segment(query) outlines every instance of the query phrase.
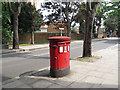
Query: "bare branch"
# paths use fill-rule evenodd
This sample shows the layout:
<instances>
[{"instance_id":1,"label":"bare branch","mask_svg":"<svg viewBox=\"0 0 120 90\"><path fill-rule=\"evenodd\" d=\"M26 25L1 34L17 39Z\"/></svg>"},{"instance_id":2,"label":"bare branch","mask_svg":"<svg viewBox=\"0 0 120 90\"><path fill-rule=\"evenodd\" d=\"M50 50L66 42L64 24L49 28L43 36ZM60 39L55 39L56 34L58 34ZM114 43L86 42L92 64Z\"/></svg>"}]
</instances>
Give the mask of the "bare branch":
<instances>
[{"instance_id":1,"label":"bare branch","mask_svg":"<svg viewBox=\"0 0 120 90\"><path fill-rule=\"evenodd\" d=\"M74 6L74 10L71 18L71 23L75 19L75 12L79 10L78 5L77 8L75 8L75 6ZM75 2L74 5L75 5ZM76 10L75 10L76 9Z\"/></svg>"},{"instance_id":2,"label":"bare branch","mask_svg":"<svg viewBox=\"0 0 120 90\"><path fill-rule=\"evenodd\" d=\"M18 9L17 14L19 15L21 11L21 2L19 2L18 5Z\"/></svg>"},{"instance_id":3,"label":"bare branch","mask_svg":"<svg viewBox=\"0 0 120 90\"><path fill-rule=\"evenodd\" d=\"M86 8L84 8L82 4L78 3L74 3L79 9L79 11L86 12L87 11Z\"/></svg>"},{"instance_id":4,"label":"bare branch","mask_svg":"<svg viewBox=\"0 0 120 90\"><path fill-rule=\"evenodd\" d=\"M8 0L8 5L10 13L13 14L15 13L12 9L10 0Z\"/></svg>"},{"instance_id":5,"label":"bare branch","mask_svg":"<svg viewBox=\"0 0 120 90\"><path fill-rule=\"evenodd\" d=\"M91 4L91 2L87 2L87 10L92 13ZM91 1L92 0L90 0L90 1Z\"/></svg>"},{"instance_id":6,"label":"bare branch","mask_svg":"<svg viewBox=\"0 0 120 90\"><path fill-rule=\"evenodd\" d=\"M98 11L99 2L95 2L93 3L94 5L92 12L95 13L94 16L96 15L97 9Z\"/></svg>"},{"instance_id":7,"label":"bare branch","mask_svg":"<svg viewBox=\"0 0 120 90\"><path fill-rule=\"evenodd\" d=\"M62 13L62 15L64 19L64 22L66 18L64 14L66 13Z\"/></svg>"}]
</instances>

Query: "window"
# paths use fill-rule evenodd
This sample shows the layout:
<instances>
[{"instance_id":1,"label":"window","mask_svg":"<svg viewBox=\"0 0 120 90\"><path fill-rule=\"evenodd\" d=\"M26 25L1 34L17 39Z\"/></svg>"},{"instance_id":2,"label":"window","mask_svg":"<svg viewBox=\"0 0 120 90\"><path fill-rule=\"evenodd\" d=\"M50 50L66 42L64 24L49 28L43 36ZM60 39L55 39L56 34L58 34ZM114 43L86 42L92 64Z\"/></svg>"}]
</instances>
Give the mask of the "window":
<instances>
[{"instance_id":1,"label":"window","mask_svg":"<svg viewBox=\"0 0 120 90\"><path fill-rule=\"evenodd\" d=\"M38 30L35 32L47 32L47 29L40 29L42 30Z\"/></svg>"},{"instance_id":2,"label":"window","mask_svg":"<svg viewBox=\"0 0 120 90\"><path fill-rule=\"evenodd\" d=\"M41 32L47 32L47 29L41 29Z\"/></svg>"}]
</instances>

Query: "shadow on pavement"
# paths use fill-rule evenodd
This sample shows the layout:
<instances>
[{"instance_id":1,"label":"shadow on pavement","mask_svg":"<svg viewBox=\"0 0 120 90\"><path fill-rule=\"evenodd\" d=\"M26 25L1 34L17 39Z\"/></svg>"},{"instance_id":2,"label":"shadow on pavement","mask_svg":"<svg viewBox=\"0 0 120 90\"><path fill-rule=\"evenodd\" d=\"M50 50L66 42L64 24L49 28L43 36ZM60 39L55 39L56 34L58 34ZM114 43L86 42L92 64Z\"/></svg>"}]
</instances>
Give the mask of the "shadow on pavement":
<instances>
[{"instance_id":1,"label":"shadow on pavement","mask_svg":"<svg viewBox=\"0 0 120 90\"><path fill-rule=\"evenodd\" d=\"M2 82L8 80L13 78L7 77L2 75Z\"/></svg>"},{"instance_id":2,"label":"shadow on pavement","mask_svg":"<svg viewBox=\"0 0 120 90\"><path fill-rule=\"evenodd\" d=\"M112 44L118 44L119 40L118 39L115 39L111 40L105 40L104 44L105 43Z\"/></svg>"},{"instance_id":3,"label":"shadow on pavement","mask_svg":"<svg viewBox=\"0 0 120 90\"><path fill-rule=\"evenodd\" d=\"M49 70L47 69L40 71L33 70L35 71L30 71L20 74L19 77L30 76L40 76L49 77L50 75L49 74Z\"/></svg>"},{"instance_id":4,"label":"shadow on pavement","mask_svg":"<svg viewBox=\"0 0 120 90\"><path fill-rule=\"evenodd\" d=\"M19 80L27 85L33 85L33 88L41 88L41 87L44 88L61 88L59 87L63 88L82 88L80 89L84 88L86 90L97 90L95 89L104 90L118 90L117 87L117 85L111 84L108 83L110 82L101 85L102 82L97 81L95 80L94 82L94 80L91 82L87 81L89 82L86 82L82 79L78 80L80 79L77 79L75 80L70 77L71 76L73 75L71 74L70 74L66 76L58 78L54 78L50 77L50 76L49 72L50 73L48 69L44 69L46 70L36 71L25 72L25 73L20 75L21 78ZM39 85L38 86L38 83L36 87L34 87L35 83L37 83L38 81ZM47 83L51 83L51 84L47 86ZM45 86L47 87L44 87L44 85L45 83L46 84ZM64 89L66 90L68 89Z\"/></svg>"}]
</instances>

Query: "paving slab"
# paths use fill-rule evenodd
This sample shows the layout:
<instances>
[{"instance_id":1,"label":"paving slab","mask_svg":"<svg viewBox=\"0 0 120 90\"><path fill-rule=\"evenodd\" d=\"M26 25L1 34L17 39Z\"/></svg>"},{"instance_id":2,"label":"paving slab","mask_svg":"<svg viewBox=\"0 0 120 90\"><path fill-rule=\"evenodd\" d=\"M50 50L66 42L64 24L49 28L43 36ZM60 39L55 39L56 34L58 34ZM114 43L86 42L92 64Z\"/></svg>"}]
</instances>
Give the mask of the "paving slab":
<instances>
[{"instance_id":1,"label":"paving slab","mask_svg":"<svg viewBox=\"0 0 120 90\"><path fill-rule=\"evenodd\" d=\"M104 74L103 72L96 71L92 71L86 74L89 76L92 76L100 78L105 75Z\"/></svg>"},{"instance_id":2,"label":"paving slab","mask_svg":"<svg viewBox=\"0 0 120 90\"><path fill-rule=\"evenodd\" d=\"M65 87L58 84L51 84L51 85L47 87L49 88L65 88Z\"/></svg>"},{"instance_id":3,"label":"paving slab","mask_svg":"<svg viewBox=\"0 0 120 90\"><path fill-rule=\"evenodd\" d=\"M16 88L33 88L28 85L23 85Z\"/></svg>"},{"instance_id":4,"label":"paving slab","mask_svg":"<svg viewBox=\"0 0 120 90\"><path fill-rule=\"evenodd\" d=\"M18 80L20 81L27 84L28 85L34 84L34 83L38 81L38 79L26 77L22 77Z\"/></svg>"},{"instance_id":5,"label":"paving slab","mask_svg":"<svg viewBox=\"0 0 120 90\"><path fill-rule=\"evenodd\" d=\"M21 86L26 84L18 80L15 81L1 86L4 88L16 88L20 86Z\"/></svg>"},{"instance_id":6,"label":"paving slab","mask_svg":"<svg viewBox=\"0 0 120 90\"><path fill-rule=\"evenodd\" d=\"M103 79L93 76L88 76L90 75L87 76L81 80L82 82L86 83L90 83L94 85L95 84L101 84L103 81Z\"/></svg>"},{"instance_id":7,"label":"paving slab","mask_svg":"<svg viewBox=\"0 0 120 90\"><path fill-rule=\"evenodd\" d=\"M105 79L100 86L100 87L107 88L105 87L110 88L118 88L118 82L117 82L110 80Z\"/></svg>"},{"instance_id":8,"label":"paving slab","mask_svg":"<svg viewBox=\"0 0 120 90\"><path fill-rule=\"evenodd\" d=\"M47 80L41 80L37 82L32 85L33 88L46 88L53 84L54 83L52 83Z\"/></svg>"},{"instance_id":9,"label":"paving slab","mask_svg":"<svg viewBox=\"0 0 120 90\"><path fill-rule=\"evenodd\" d=\"M118 74L112 74L108 73L106 74L101 78L107 79L105 80L110 80L116 82L118 82Z\"/></svg>"},{"instance_id":10,"label":"paving slab","mask_svg":"<svg viewBox=\"0 0 120 90\"><path fill-rule=\"evenodd\" d=\"M79 82L75 82L73 83L66 88L91 88L92 86L92 84L91 83Z\"/></svg>"}]
</instances>

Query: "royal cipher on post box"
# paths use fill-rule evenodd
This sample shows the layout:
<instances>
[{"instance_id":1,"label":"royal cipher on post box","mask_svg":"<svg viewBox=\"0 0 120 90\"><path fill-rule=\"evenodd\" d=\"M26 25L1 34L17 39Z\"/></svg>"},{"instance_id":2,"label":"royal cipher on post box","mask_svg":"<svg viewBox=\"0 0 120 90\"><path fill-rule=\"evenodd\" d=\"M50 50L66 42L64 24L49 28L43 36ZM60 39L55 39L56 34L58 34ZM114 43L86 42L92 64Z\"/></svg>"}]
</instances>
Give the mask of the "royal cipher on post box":
<instances>
[{"instance_id":1,"label":"royal cipher on post box","mask_svg":"<svg viewBox=\"0 0 120 90\"><path fill-rule=\"evenodd\" d=\"M48 38L49 42L50 40L50 46L49 44L50 48L50 76L55 77L61 77L66 75L69 74L70 70L70 41L71 37L63 36L56 36Z\"/></svg>"}]
</instances>

